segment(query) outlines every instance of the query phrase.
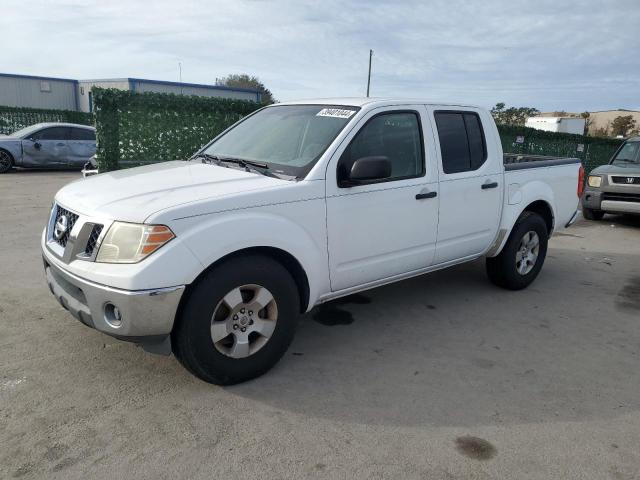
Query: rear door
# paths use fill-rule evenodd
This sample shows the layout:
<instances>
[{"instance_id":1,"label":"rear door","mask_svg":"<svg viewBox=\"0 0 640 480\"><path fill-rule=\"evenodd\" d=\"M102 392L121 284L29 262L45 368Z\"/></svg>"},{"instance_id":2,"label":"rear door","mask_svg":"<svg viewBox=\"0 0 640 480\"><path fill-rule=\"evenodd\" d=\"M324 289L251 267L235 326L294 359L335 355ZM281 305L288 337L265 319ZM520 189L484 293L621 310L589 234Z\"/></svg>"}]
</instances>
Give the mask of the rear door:
<instances>
[{"instance_id":1,"label":"rear door","mask_svg":"<svg viewBox=\"0 0 640 480\"><path fill-rule=\"evenodd\" d=\"M433 261L438 224L438 196L437 171L428 160L433 158L433 145L430 141L425 152L425 132L432 131L427 118L425 127L424 106L385 107L373 110L359 122L329 163L326 177L328 242L331 285L333 291L351 288L428 267ZM389 178L355 186L341 186L338 182L342 169L349 169L356 159L371 156L386 156L392 163L392 172Z\"/></svg>"},{"instance_id":2,"label":"rear door","mask_svg":"<svg viewBox=\"0 0 640 480\"><path fill-rule=\"evenodd\" d=\"M22 140L23 152L23 165L29 167L56 168L60 168L68 166L67 159L69 153L68 146L68 127L49 127L36 132L26 139Z\"/></svg>"},{"instance_id":3,"label":"rear door","mask_svg":"<svg viewBox=\"0 0 640 480\"><path fill-rule=\"evenodd\" d=\"M69 167L83 167L96 152L96 139L94 130L86 128L74 127L70 127L68 144L69 154L67 160Z\"/></svg>"},{"instance_id":4,"label":"rear door","mask_svg":"<svg viewBox=\"0 0 640 480\"><path fill-rule=\"evenodd\" d=\"M434 264L438 264L484 253L492 243L499 227L503 195L503 160L489 128L484 129L482 124L492 120L482 117L486 114L470 108L457 107L451 110L437 107L429 107L434 121L436 141L439 145L440 193L440 214L437 244Z\"/></svg>"}]
</instances>

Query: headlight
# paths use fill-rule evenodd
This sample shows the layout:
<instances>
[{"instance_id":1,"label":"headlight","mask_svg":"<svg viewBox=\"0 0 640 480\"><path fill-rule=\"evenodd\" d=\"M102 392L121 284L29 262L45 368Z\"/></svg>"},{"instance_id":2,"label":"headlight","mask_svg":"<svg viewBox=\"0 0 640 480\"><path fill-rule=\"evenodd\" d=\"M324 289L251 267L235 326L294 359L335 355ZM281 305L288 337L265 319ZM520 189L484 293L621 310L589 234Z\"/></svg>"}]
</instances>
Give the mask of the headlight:
<instances>
[{"instance_id":1,"label":"headlight","mask_svg":"<svg viewBox=\"0 0 640 480\"><path fill-rule=\"evenodd\" d=\"M590 187L599 188L601 185L602 181L602 177L601 176L597 176L593 175L595 176L589 176L588 179L588 184Z\"/></svg>"},{"instance_id":2,"label":"headlight","mask_svg":"<svg viewBox=\"0 0 640 480\"><path fill-rule=\"evenodd\" d=\"M109 229L101 244L96 258L96 262L108 263L137 263L176 237L168 227L162 225L147 225L118 222L114 222Z\"/></svg>"}]
</instances>

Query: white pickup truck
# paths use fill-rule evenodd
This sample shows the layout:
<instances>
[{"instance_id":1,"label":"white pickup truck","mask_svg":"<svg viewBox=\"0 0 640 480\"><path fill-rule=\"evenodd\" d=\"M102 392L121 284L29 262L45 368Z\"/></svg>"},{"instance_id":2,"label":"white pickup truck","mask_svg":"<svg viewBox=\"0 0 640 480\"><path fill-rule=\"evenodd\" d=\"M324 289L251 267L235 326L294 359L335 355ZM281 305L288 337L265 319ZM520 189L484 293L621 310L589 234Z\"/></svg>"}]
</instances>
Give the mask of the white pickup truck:
<instances>
[{"instance_id":1,"label":"white pickup truck","mask_svg":"<svg viewBox=\"0 0 640 480\"><path fill-rule=\"evenodd\" d=\"M224 131L191 159L105 173L71 183L58 191L41 242L47 282L56 299L81 322L109 335L142 344L147 350L174 354L189 371L208 382L227 385L262 375L279 360L292 340L298 316L317 305L336 298L485 256L489 279L503 288L522 289L534 280L544 263L549 235L574 221L583 181L579 159L503 156L500 139L491 115L484 109L459 104L435 104L418 100L372 99L326 99L284 103L263 108Z\"/></svg>"}]
</instances>

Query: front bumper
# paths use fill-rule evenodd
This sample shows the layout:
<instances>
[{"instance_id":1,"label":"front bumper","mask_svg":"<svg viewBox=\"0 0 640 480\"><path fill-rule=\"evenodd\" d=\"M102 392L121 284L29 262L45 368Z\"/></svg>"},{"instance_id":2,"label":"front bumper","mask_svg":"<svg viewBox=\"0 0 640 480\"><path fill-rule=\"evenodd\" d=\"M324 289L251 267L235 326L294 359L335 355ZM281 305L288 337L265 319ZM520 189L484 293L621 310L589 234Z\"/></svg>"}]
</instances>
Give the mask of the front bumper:
<instances>
[{"instance_id":1,"label":"front bumper","mask_svg":"<svg viewBox=\"0 0 640 480\"><path fill-rule=\"evenodd\" d=\"M45 254L44 259L45 276L50 290L59 303L77 319L88 326L123 340L153 344L162 343L171 332L180 301L185 288L185 285L149 290L123 290L92 282L74 275L47 259ZM113 305L117 310L118 314L114 314Z\"/></svg>"},{"instance_id":2,"label":"front bumper","mask_svg":"<svg viewBox=\"0 0 640 480\"><path fill-rule=\"evenodd\" d=\"M592 189L585 190L582 199L582 206L590 209L603 211L613 213L619 213L640 214L640 194L633 192L628 189L605 187L606 188L596 190Z\"/></svg>"},{"instance_id":3,"label":"front bumper","mask_svg":"<svg viewBox=\"0 0 640 480\"><path fill-rule=\"evenodd\" d=\"M601 210L601 204L602 190L595 190L585 189L581 200L582 206L590 209L597 210Z\"/></svg>"}]
</instances>

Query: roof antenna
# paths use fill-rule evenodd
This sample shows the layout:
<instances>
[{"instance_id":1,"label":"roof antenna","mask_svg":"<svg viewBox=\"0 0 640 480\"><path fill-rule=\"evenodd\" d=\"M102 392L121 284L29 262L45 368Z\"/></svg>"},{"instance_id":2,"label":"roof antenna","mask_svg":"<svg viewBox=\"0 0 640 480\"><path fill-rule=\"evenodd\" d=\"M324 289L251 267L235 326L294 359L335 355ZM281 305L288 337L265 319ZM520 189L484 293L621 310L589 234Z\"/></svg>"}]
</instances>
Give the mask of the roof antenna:
<instances>
[{"instance_id":1,"label":"roof antenna","mask_svg":"<svg viewBox=\"0 0 640 480\"><path fill-rule=\"evenodd\" d=\"M370 95L370 86L371 72L372 60L373 50L370 49L369 62L368 76L367 85L367 91L366 96L369 97Z\"/></svg>"}]
</instances>

